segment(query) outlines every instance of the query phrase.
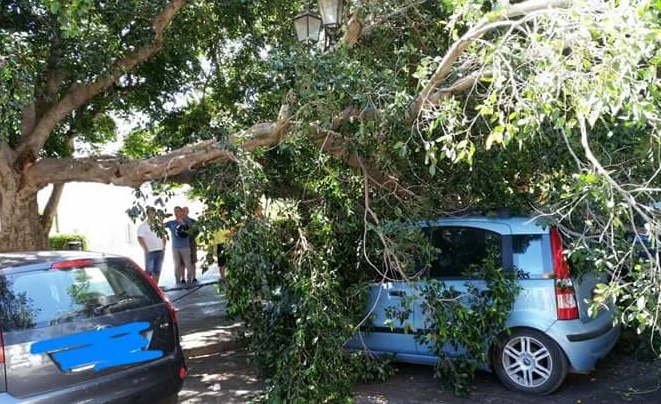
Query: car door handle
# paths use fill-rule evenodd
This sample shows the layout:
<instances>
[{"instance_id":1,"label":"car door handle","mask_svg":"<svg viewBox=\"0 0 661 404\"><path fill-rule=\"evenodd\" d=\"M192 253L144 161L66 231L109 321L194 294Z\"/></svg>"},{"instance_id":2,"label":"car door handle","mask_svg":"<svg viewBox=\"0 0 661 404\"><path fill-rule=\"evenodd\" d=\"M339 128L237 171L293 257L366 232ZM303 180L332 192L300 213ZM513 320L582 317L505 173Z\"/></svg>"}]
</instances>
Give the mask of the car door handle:
<instances>
[{"instance_id":1,"label":"car door handle","mask_svg":"<svg viewBox=\"0 0 661 404\"><path fill-rule=\"evenodd\" d=\"M406 293L405 291L397 290L395 291L389 291L388 294L389 296L394 297L402 297L406 295Z\"/></svg>"}]
</instances>

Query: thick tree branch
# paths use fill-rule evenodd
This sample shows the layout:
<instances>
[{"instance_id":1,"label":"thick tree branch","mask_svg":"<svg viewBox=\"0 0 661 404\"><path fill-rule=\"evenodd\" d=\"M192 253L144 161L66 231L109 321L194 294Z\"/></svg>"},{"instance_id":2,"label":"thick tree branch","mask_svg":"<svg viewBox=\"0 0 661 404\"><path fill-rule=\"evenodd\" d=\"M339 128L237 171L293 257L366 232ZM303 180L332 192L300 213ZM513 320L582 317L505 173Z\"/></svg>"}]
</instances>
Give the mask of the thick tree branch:
<instances>
[{"instance_id":1,"label":"thick tree branch","mask_svg":"<svg viewBox=\"0 0 661 404\"><path fill-rule=\"evenodd\" d=\"M59 67L62 58L61 39L59 30L55 28L51 42L50 54L44 77L44 82L42 88L35 95L34 100L28 103L22 110L21 125L21 136L24 138L29 138L37 123L38 117L42 116L45 111L52 107L57 97L57 94L63 84L64 74Z\"/></svg>"},{"instance_id":2,"label":"thick tree branch","mask_svg":"<svg viewBox=\"0 0 661 404\"><path fill-rule=\"evenodd\" d=\"M169 177L210 162L236 159L231 152L219 146L215 139L193 145L184 147L167 154L144 160L132 160L114 156L64 159L60 158L46 158L40 160L26 172L26 181L41 189L51 183L55 184L70 182L95 182L125 186L138 186L150 180L163 180L168 181Z\"/></svg>"},{"instance_id":3,"label":"thick tree branch","mask_svg":"<svg viewBox=\"0 0 661 404\"><path fill-rule=\"evenodd\" d=\"M467 32L458 40L452 44L439 64L436 70L432 75L429 81L420 92L412 104L405 119L408 122L412 122L419 114L425 104L429 101L429 97L440 84L447 78L456 62L468 46L488 32L502 27L509 26L516 23L521 23L521 21L512 21L509 19L521 16L526 16L532 13L539 12L546 10L550 11L559 8L565 8L571 6L571 1L565 0L529 0L525 2L510 6L503 10L490 13L479 23Z\"/></svg>"},{"instance_id":4,"label":"thick tree branch","mask_svg":"<svg viewBox=\"0 0 661 404\"><path fill-rule=\"evenodd\" d=\"M28 136L24 136L23 141L17 149L19 156L29 151L36 153L43 145L55 126L66 116L86 103L92 98L108 88L124 74L151 57L163 47L165 31L179 11L187 4L188 0L171 0L154 19L152 24L154 32L153 40L150 44L130 53L123 58L116 61L110 69L109 73L86 85L80 86L74 86L56 103L41 116Z\"/></svg>"},{"instance_id":5,"label":"thick tree branch","mask_svg":"<svg viewBox=\"0 0 661 404\"><path fill-rule=\"evenodd\" d=\"M33 130L36 123L36 100L32 100L24 105L21 111L21 121L20 132L22 137L28 137L32 130Z\"/></svg>"},{"instance_id":6,"label":"thick tree branch","mask_svg":"<svg viewBox=\"0 0 661 404\"><path fill-rule=\"evenodd\" d=\"M42 97L47 99L51 98L55 95L62 85L64 74L60 69L60 65L62 56L61 39L59 29L54 31L51 46L51 51L47 68L43 93Z\"/></svg>"},{"instance_id":7,"label":"thick tree branch","mask_svg":"<svg viewBox=\"0 0 661 404\"><path fill-rule=\"evenodd\" d=\"M231 137L228 141L222 142L211 140L183 147L165 155L143 160L131 160L113 156L65 159L59 158L48 158L39 160L24 173L25 182L31 186L39 189L49 184L61 184L69 182L95 182L126 186L138 186L146 181L157 180L172 182L189 182L193 179L191 172L206 164L227 161L236 161L236 156L227 148L231 146L247 151L252 151L259 147L277 145L288 131L296 98L293 92L289 92L285 98L276 121L257 124Z\"/></svg>"},{"instance_id":8,"label":"thick tree branch","mask_svg":"<svg viewBox=\"0 0 661 404\"><path fill-rule=\"evenodd\" d=\"M311 128L315 134L315 138L317 142L324 151L347 162L352 167L361 170L371 184L399 195L407 197L415 196L412 192L403 187L395 177L385 175L379 170L372 165L367 165L358 153L354 152L349 152L347 147L348 141L342 137L339 133L323 129L317 125L311 124Z\"/></svg>"},{"instance_id":9,"label":"thick tree branch","mask_svg":"<svg viewBox=\"0 0 661 404\"><path fill-rule=\"evenodd\" d=\"M471 73L457 80L449 86L436 91L428 96L428 103L432 105L437 105L444 99L450 96L462 93L472 88L482 79L487 78L492 76L492 72L479 70Z\"/></svg>"},{"instance_id":10,"label":"thick tree branch","mask_svg":"<svg viewBox=\"0 0 661 404\"><path fill-rule=\"evenodd\" d=\"M233 143L245 150L253 150L258 147L263 146L272 146L279 143L286 134L289 128L293 114L294 107L297 101L297 97L291 89L287 94L281 106L276 122L260 123L253 126L239 133L234 139Z\"/></svg>"},{"instance_id":11,"label":"thick tree branch","mask_svg":"<svg viewBox=\"0 0 661 404\"><path fill-rule=\"evenodd\" d=\"M261 146L272 146L278 143L280 137L275 134L282 132L283 124L279 124L276 122L265 122L256 124L249 128L239 133L234 139L234 144L239 145L245 150L253 150Z\"/></svg>"}]
</instances>

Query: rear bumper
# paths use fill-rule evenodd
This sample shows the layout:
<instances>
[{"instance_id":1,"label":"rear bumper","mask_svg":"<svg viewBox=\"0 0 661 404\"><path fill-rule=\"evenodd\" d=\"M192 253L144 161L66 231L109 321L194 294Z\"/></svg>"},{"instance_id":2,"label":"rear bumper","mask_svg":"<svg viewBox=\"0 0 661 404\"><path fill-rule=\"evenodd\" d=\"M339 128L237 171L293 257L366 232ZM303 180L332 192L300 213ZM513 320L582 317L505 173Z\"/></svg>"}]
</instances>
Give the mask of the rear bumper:
<instances>
[{"instance_id":1,"label":"rear bumper","mask_svg":"<svg viewBox=\"0 0 661 404\"><path fill-rule=\"evenodd\" d=\"M597 361L608 355L618 341L620 334L620 329L619 325L613 325L613 318L605 313L597 318L587 322L579 320L564 321L560 320L555 322L546 332L549 336L556 340L565 353L567 358L574 373L586 373L593 370Z\"/></svg>"},{"instance_id":2,"label":"rear bumper","mask_svg":"<svg viewBox=\"0 0 661 404\"><path fill-rule=\"evenodd\" d=\"M612 323L603 323L600 327L587 331L583 331L573 334L567 335L567 339L571 342L579 342L586 341L598 338L610 332L613 327Z\"/></svg>"},{"instance_id":3,"label":"rear bumper","mask_svg":"<svg viewBox=\"0 0 661 404\"><path fill-rule=\"evenodd\" d=\"M173 354L148 363L91 380L87 382L69 386L59 390L55 390L35 396L17 398L6 392L0 394L0 403L7 404L19 403L24 404L50 404L82 402L105 403L124 403L155 402L178 394L183 385L183 380L179 376L181 367L185 367L185 361L180 346Z\"/></svg>"}]
</instances>

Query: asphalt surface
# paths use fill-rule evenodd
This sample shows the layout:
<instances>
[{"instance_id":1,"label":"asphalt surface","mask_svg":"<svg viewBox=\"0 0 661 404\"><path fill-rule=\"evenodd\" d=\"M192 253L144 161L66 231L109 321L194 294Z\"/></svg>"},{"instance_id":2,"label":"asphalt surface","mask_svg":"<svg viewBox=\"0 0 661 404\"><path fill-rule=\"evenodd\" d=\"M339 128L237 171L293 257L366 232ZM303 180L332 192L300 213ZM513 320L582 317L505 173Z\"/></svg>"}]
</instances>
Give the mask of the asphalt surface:
<instances>
[{"instance_id":1,"label":"asphalt surface","mask_svg":"<svg viewBox=\"0 0 661 404\"><path fill-rule=\"evenodd\" d=\"M433 378L433 369L427 366L397 365L397 374L383 383L358 384L354 386L355 402L360 404L405 403L521 403L525 404L554 403L587 403L612 404L644 401L650 403L661 403L661 361L649 362L637 361L631 354L617 348L609 357L598 363L596 370L588 375L570 375L562 387L552 395L537 397L514 393L504 388L492 373L477 372L470 399L459 399L443 388L439 381ZM242 325L226 318L225 296L217 294L213 285L207 284L215 279L209 278L198 288L170 290L166 292L178 310L178 316L182 341L190 371L179 397L181 403L246 403L265 386L256 369L250 362L251 355L234 340L235 331Z\"/></svg>"}]
</instances>

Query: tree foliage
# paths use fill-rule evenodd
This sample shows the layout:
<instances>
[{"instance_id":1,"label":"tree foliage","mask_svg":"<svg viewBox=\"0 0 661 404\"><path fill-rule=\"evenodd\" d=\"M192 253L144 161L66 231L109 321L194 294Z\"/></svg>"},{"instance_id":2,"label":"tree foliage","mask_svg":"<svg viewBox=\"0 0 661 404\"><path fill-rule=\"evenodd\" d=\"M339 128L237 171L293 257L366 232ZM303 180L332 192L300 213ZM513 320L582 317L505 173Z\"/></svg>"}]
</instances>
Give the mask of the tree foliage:
<instances>
[{"instance_id":1,"label":"tree foliage","mask_svg":"<svg viewBox=\"0 0 661 404\"><path fill-rule=\"evenodd\" d=\"M626 232L636 232L643 220L658 230L655 212L646 207L656 199L658 167L657 113L658 107L658 8L654 2L560 1L524 1L502 8L485 1L389 3L364 1L353 3L342 41L328 51L295 49L291 43L273 44L268 53L248 58L246 81L222 64L215 65L221 75L236 78L235 85L250 89L229 109L210 107L231 100L225 86L209 87L208 97L191 107L191 113L203 104L216 122L228 123L229 144L240 163L208 167L197 179L197 194L216 212L220 203L235 209L236 225L252 215L260 195L288 200L288 215L271 224L268 220L251 222L238 232L230 272L229 296L235 312L247 318L249 343L271 383L265 399L333 401L347 396L351 372L339 362L341 342L365 319L345 282L376 279L415 278L415 274L399 270L411 267L411 240L388 229L389 223L421 217L507 208L513 213L552 215L561 223L576 270L599 269L611 272L614 281L599 290L604 300L617 296L624 309L622 321L642 327L656 327L658 295L654 273L659 264L652 250L642 262ZM463 393L470 366L455 374L455 390ZM346 370L341 378L323 377L328 364ZM442 319L451 314L439 306L433 318ZM244 145L267 146L244 155ZM209 229L222 221L211 213ZM432 333L450 336L450 331L440 327ZM297 359L306 364L303 369L291 367ZM323 299L312 298L323 290ZM634 269L623 276L622 268Z\"/></svg>"},{"instance_id":2,"label":"tree foliage","mask_svg":"<svg viewBox=\"0 0 661 404\"><path fill-rule=\"evenodd\" d=\"M609 271L615 280L601 289L603 300L618 296L625 307L623 322L656 327L657 287L648 287L643 295L638 294L640 283L647 283L659 263L652 254L636 265L633 245L625 233L636 232L644 220L657 230L656 214L646 207L656 199L658 80L657 74L658 34L657 6L654 2L526 1L501 9L487 2L466 1L449 4L422 2L394 8L387 2L355 2L355 18L365 24L358 43L342 42L328 52L270 52L268 56L275 80L263 89L283 96L280 112L291 117L277 146L254 155L259 165L259 179L241 179L234 191L219 171L201 180L201 187L217 179L223 191L204 191L213 200L232 200L247 203L246 195L289 197L297 208L288 225L300 232L273 231L276 239L299 240L304 233L307 247L322 251L339 238L311 237L310 218L321 218L333 229L362 228L362 237L352 240L365 250L337 272L358 270L389 279L405 266L408 240L388 238L385 222L506 207L513 213L553 215L561 224L577 271L594 268ZM287 335L316 335L304 320L293 317ZM260 264L235 262L235 270L243 275L256 265L278 271L271 256ZM255 98L254 113L271 109L273 113L279 100ZM326 347L305 346L308 357L330 358ZM256 293L256 285L241 289L232 298L240 302ZM282 371L273 385L290 383L300 374ZM277 276L258 284L277 291L283 279ZM635 278L620 276L622 268L633 268L647 275ZM326 302L316 306L320 319L328 306ZM330 196L343 201L329 210ZM254 347L267 356L267 346L259 343ZM385 273L376 262L393 264ZM286 393L274 388L272 398ZM337 319L337 330L346 326ZM381 21L368 27L366 21Z\"/></svg>"},{"instance_id":3,"label":"tree foliage","mask_svg":"<svg viewBox=\"0 0 661 404\"><path fill-rule=\"evenodd\" d=\"M287 2L190 2L186 0L109 2L44 0L40 1L3 1L0 8L0 113L2 154L0 160L0 222L0 244L4 250L44 248L64 186L67 182L86 181L137 187L150 180L188 181L187 172L205 162L231 160L231 153L216 144L214 138L226 138L228 131L215 130L229 121L209 114L204 105L192 111L182 111L212 84L219 90L226 80L230 86L223 95L238 100L252 89L235 85L209 66L209 61L221 61L226 68L249 63L241 49L267 48L274 38L262 35L268 28L276 35L282 28L272 24L293 10ZM123 155L105 151L107 144L118 139L117 117L132 120L137 124ZM37 192L52 184L50 199L41 216L37 204ZM140 140L142 133L153 139L152 145ZM230 121L241 121L228 115Z\"/></svg>"},{"instance_id":4,"label":"tree foliage","mask_svg":"<svg viewBox=\"0 0 661 404\"><path fill-rule=\"evenodd\" d=\"M356 0L349 3L339 41L329 49L305 48L296 43L290 21L303 2L189 1L68 2L48 1L3 1L0 10L0 215L0 245L4 250L43 247L63 185L72 181L92 181L137 187L150 181L157 192L166 192L169 182L190 182L209 211L199 224L208 234L229 219L220 215L221 205L230 210L230 223L236 230L228 293L234 310L247 321L249 344L270 380L267 398L276 401L339 401L349 396L348 384L356 374L342 358L341 344L361 323L361 289L369 280L415 279L411 261L416 241L392 231L392 224L422 217L508 208L512 213L551 215L561 223L575 267L605 269L614 279L599 290L602 300L616 298L624 305L622 321L658 330L659 264L655 244L642 245L631 238L645 221L655 241L661 229L658 213L649 206L659 198L659 3L649 0L408 1ZM102 145L118 134L112 116L133 117L135 124L119 154L101 154ZM262 196L285 201L278 221L253 216ZM52 183L52 197L41 218L38 214L36 192Z\"/></svg>"}]
</instances>

